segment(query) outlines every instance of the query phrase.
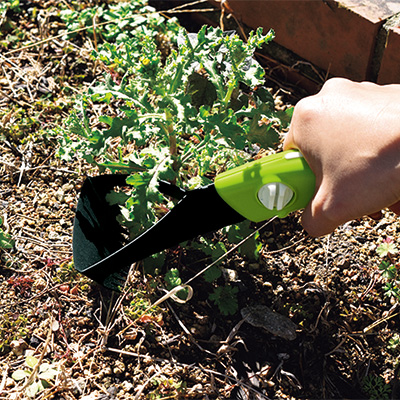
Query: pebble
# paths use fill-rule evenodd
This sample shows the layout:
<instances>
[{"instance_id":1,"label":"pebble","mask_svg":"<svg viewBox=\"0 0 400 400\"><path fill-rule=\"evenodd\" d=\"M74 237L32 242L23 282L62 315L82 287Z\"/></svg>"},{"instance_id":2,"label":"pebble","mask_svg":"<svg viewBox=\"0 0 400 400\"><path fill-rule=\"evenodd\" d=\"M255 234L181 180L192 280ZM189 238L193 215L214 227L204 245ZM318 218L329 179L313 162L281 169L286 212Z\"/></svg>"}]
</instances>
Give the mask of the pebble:
<instances>
[{"instance_id":1,"label":"pebble","mask_svg":"<svg viewBox=\"0 0 400 400\"><path fill-rule=\"evenodd\" d=\"M122 361L118 360L116 360L113 370L113 373L116 375L120 375L124 372L126 368L124 363Z\"/></svg>"},{"instance_id":2,"label":"pebble","mask_svg":"<svg viewBox=\"0 0 400 400\"><path fill-rule=\"evenodd\" d=\"M246 322L253 326L263 328L272 334L283 338L289 340L294 340L296 337L296 332L297 326L288 318L271 310L268 306L261 305L247 307L241 310L242 317L246 319Z\"/></svg>"}]
</instances>

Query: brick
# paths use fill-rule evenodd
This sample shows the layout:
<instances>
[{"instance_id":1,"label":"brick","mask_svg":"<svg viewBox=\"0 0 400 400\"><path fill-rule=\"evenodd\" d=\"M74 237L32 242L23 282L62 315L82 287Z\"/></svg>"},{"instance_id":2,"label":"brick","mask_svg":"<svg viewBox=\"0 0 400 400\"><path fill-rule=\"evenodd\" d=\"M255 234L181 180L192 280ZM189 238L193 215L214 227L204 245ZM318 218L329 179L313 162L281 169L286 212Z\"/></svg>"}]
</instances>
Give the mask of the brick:
<instances>
[{"instance_id":1,"label":"brick","mask_svg":"<svg viewBox=\"0 0 400 400\"><path fill-rule=\"evenodd\" d=\"M400 0L388 2L377 0L297 0L293 1L281 0L270 1L266 0L226 0L224 4L229 12L230 9L237 20L254 29L260 26L266 30L273 28L276 33L275 42L318 67L336 76L341 76L360 81L373 79L372 62L375 51L375 44L377 35L384 21L400 9ZM394 42L396 38L388 38Z\"/></svg>"},{"instance_id":2,"label":"brick","mask_svg":"<svg viewBox=\"0 0 400 400\"><path fill-rule=\"evenodd\" d=\"M391 27L389 28L382 59L377 79L377 83L384 84L400 83L400 23L398 27Z\"/></svg>"}]
</instances>

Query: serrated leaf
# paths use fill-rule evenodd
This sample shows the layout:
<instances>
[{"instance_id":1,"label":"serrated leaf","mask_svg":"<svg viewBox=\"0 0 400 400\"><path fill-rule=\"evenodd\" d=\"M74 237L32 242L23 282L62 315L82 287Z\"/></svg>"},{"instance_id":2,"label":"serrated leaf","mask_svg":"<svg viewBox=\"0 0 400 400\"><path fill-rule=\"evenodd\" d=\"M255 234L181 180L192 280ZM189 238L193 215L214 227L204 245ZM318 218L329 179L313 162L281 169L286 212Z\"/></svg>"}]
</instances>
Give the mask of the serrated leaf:
<instances>
[{"instance_id":1,"label":"serrated leaf","mask_svg":"<svg viewBox=\"0 0 400 400\"><path fill-rule=\"evenodd\" d=\"M194 71L188 78L186 89L191 98L192 105L198 109L202 106L212 107L217 98L217 93L214 85L210 82L208 78Z\"/></svg>"},{"instance_id":2,"label":"serrated leaf","mask_svg":"<svg viewBox=\"0 0 400 400\"><path fill-rule=\"evenodd\" d=\"M238 309L238 302L237 297L238 287L226 286L220 286L214 289L213 293L209 295L209 299L215 302L218 307L220 311L223 315L232 315L236 313Z\"/></svg>"},{"instance_id":3,"label":"serrated leaf","mask_svg":"<svg viewBox=\"0 0 400 400\"><path fill-rule=\"evenodd\" d=\"M376 250L377 254L381 257L385 257L391 254L393 255L398 253L398 250L396 244L391 240L387 240L380 244Z\"/></svg>"},{"instance_id":4,"label":"serrated leaf","mask_svg":"<svg viewBox=\"0 0 400 400\"><path fill-rule=\"evenodd\" d=\"M213 282L218 279L222 275L222 271L221 270L218 266L214 265L213 266L207 269L204 273L204 279L208 282Z\"/></svg>"}]
</instances>

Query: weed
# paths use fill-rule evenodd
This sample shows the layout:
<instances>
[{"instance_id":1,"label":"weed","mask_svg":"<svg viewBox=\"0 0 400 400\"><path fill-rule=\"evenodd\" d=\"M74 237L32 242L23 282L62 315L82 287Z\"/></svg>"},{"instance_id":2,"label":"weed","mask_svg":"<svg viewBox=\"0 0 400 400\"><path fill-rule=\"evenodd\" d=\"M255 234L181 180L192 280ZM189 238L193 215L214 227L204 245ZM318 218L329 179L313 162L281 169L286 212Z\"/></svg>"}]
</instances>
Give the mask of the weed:
<instances>
[{"instance_id":1,"label":"weed","mask_svg":"<svg viewBox=\"0 0 400 400\"><path fill-rule=\"evenodd\" d=\"M385 380L381 376L373 375L368 375L363 379L362 384L362 389L364 393L368 395L369 400L387 400L390 398L391 390L390 385L385 383Z\"/></svg>"},{"instance_id":2,"label":"weed","mask_svg":"<svg viewBox=\"0 0 400 400\"><path fill-rule=\"evenodd\" d=\"M175 268L171 268L165 275L164 278L166 285L167 290L171 290L176 287L182 284L182 281L179 275L179 270ZM188 298L188 289L184 288L183 289L177 292L176 294L180 299L184 300Z\"/></svg>"},{"instance_id":3,"label":"weed","mask_svg":"<svg viewBox=\"0 0 400 400\"><path fill-rule=\"evenodd\" d=\"M219 286L215 288L213 292L209 295L209 299L213 301L218 307L220 311L223 315L232 315L236 313L238 309L238 302L237 298L238 288L229 285L224 286Z\"/></svg>"},{"instance_id":4,"label":"weed","mask_svg":"<svg viewBox=\"0 0 400 400\"><path fill-rule=\"evenodd\" d=\"M16 276L12 276L7 280L7 284L17 293L21 296L24 297L29 297L32 285L34 281L33 279L25 276L21 276L17 277Z\"/></svg>"},{"instance_id":5,"label":"weed","mask_svg":"<svg viewBox=\"0 0 400 400\"><path fill-rule=\"evenodd\" d=\"M27 316L17 313L6 313L2 315L2 319L0 322L0 354L8 352L10 344L12 341L25 338L29 332L26 327L28 320Z\"/></svg>"},{"instance_id":6,"label":"weed","mask_svg":"<svg viewBox=\"0 0 400 400\"><path fill-rule=\"evenodd\" d=\"M124 306L124 310L125 314L133 320L139 320L139 322L146 323L155 322L159 325L162 325L163 321L162 311L159 307L155 306L151 306L151 301L149 298L149 293L153 292L153 288L149 287L146 289L141 289L135 288L131 290L130 296L131 298L128 305Z\"/></svg>"},{"instance_id":7,"label":"weed","mask_svg":"<svg viewBox=\"0 0 400 400\"><path fill-rule=\"evenodd\" d=\"M152 384L155 388L148 394L148 398L152 400L166 399L173 398L181 398L182 395L183 397L187 387L185 382L182 381L176 382L171 378L162 377L164 378L156 378L152 380Z\"/></svg>"},{"instance_id":8,"label":"weed","mask_svg":"<svg viewBox=\"0 0 400 400\"><path fill-rule=\"evenodd\" d=\"M393 352L398 353L400 349L400 336L398 333L394 333L388 342L388 349L392 350Z\"/></svg>"},{"instance_id":9,"label":"weed","mask_svg":"<svg viewBox=\"0 0 400 400\"><path fill-rule=\"evenodd\" d=\"M378 267L384 280L386 281L383 287L386 296L396 298L398 301L400 298L400 277L399 273L398 266L393 263L393 255L397 254L398 250L396 245L391 238L387 238L379 245L376 251L381 257L386 259L382 261Z\"/></svg>"},{"instance_id":10,"label":"weed","mask_svg":"<svg viewBox=\"0 0 400 400\"><path fill-rule=\"evenodd\" d=\"M102 40L93 56L109 66L110 73L106 75L104 84L99 82L77 100L75 109L57 132L62 137L58 155L63 159L82 158L99 168L100 172L107 170L126 174L130 192L111 192L107 199L112 204L118 204L121 210L119 221L129 229L132 238L150 227L175 204L158 191L158 182L163 179L187 190L212 183L215 174L247 162L255 148L274 147L279 140L279 133L288 126L292 110L280 111L275 109L274 98L264 86L264 69L252 58L255 50L270 42L274 36L272 30L263 36L261 28L250 33L247 42L243 42L235 32L223 32L220 28L204 27L196 34L187 33L175 20L167 20L140 2L128 5L105 6L97 9L96 18L110 23L101 25ZM66 11L63 16L70 34L79 27L93 25L94 9L86 9L84 13ZM249 229L248 225L227 229L229 240L243 239ZM260 245L254 240L241 246L243 252L252 259L257 258ZM210 249L214 256L224 250L224 246L206 244L203 249ZM236 308L222 305L228 314ZM160 266L156 255L150 264ZM227 288L228 299L233 298L231 288ZM224 304L215 293L217 304ZM113 112L104 114L105 107Z\"/></svg>"},{"instance_id":11,"label":"weed","mask_svg":"<svg viewBox=\"0 0 400 400\"><path fill-rule=\"evenodd\" d=\"M38 373L36 379L33 379L33 382L28 385L26 389L26 395L31 398L35 397L37 393L41 392L41 391L50 386L50 382L52 382L58 374L58 370L51 365L47 363L43 363L39 366ZM29 380L39 361L37 358L31 355L27 355L25 359L25 364L29 369L19 369L12 373L12 378L16 381Z\"/></svg>"},{"instance_id":12,"label":"weed","mask_svg":"<svg viewBox=\"0 0 400 400\"><path fill-rule=\"evenodd\" d=\"M377 251L378 255L382 257L382 258L387 257L389 257L398 253L398 250L395 243L394 243L393 239L389 238L387 238L383 240L383 241L378 247L376 251Z\"/></svg>"},{"instance_id":13,"label":"weed","mask_svg":"<svg viewBox=\"0 0 400 400\"><path fill-rule=\"evenodd\" d=\"M1 248L5 249L9 249L13 248L14 244L14 239L13 241L11 235L5 232L4 231L1 227L3 224L3 220L0 216L0 250Z\"/></svg>"}]
</instances>

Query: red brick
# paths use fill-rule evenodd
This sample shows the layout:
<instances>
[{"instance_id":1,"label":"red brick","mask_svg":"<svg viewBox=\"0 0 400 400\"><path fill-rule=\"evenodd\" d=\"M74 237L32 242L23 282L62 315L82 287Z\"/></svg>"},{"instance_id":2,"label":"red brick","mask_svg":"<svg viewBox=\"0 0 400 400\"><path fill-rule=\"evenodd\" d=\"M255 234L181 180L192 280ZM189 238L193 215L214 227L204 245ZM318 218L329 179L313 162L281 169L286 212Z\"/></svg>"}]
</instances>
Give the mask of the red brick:
<instances>
[{"instance_id":1,"label":"red brick","mask_svg":"<svg viewBox=\"0 0 400 400\"><path fill-rule=\"evenodd\" d=\"M254 29L260 26L267 30L273 28L276 34L275 42L292 51L302 58L327 71L333 75L347 77L354 80L368 80L371 76L371 63L374 52L375 40L383 21L395 12L383 0L341 0L340 2L331 0L299 0L295 1L279 0L261 0L257 1L249 0L226 0L224 4L230 9L239 21Z\"/></svg>"},{"instance_id":2,"label":"red brick","mask_svg":"<svg viewBox=\"0 0 400 400\"><path fill-rule=\"evenodd\" d=\"M381 84L400 83L400 26L398 27L393 27L389 29L385 49L383 55L381 64L378 76L377 82Z\"/></svg>"}]
</instances>

